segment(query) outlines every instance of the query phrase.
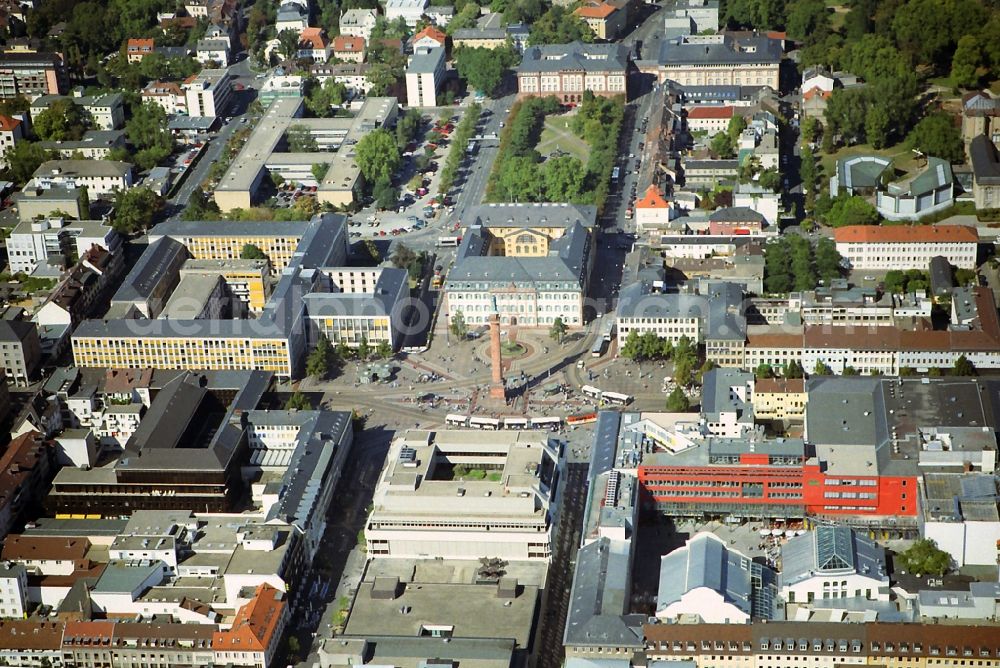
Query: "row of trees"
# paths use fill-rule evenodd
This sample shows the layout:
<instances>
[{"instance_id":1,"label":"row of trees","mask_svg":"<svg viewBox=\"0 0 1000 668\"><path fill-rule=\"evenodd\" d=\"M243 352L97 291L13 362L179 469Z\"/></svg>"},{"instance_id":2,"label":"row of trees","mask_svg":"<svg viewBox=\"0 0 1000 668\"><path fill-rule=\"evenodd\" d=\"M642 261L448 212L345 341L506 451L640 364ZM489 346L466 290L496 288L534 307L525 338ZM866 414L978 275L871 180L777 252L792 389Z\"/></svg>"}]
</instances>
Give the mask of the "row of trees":
<instances>
[{"instance_id":1,"label":"row of trees","mask_svg":"<svg viewBox=\"0 0 1000 668\"><path fill-rule=\"evenodd\" d=\"M798 361L792 360L780 369L780 377L786 379L799 379L804 377L804 370L802 366ZM754 371L755 378L763 378L767 379L779 377L778 373L773 366L767 363L761 363Z\"/></svg>"},{"instance_id":2,"label":"row of trees","mask_svg":"<svg viewBox=\"0 0 1000 668\"><path fill-rule=\"evenodd\" d=\"M948 375L963 377L976 375L977 371L973 363L961 354L956 360ZM832 368L820 360L815 365L813 375L834 375ZM918 375L916 369L904 366L899 369L899 377L910 377ZM857 369L846 364L842 370L841 376L856 376L861 375ZM932 367L926 372L929 377L941 377L947 373L939 367ZM869 375L880 375L876 371Z\"/></svg>"},{"instance_id":3,"label":"row of trees","mask_svg":"<svg viewBox=\"0 0 1000 668\"><path fill-rule=\"evenodd\" d=\"M571 124L571 129L588 144L590 151L586 167L585 186L587 190L593 192L592 198L583 197L584 203L594 204L600 213L608 196L610 187L610 178L618 152L618 145L624 117L625 100L623 96L616 96L611 98L594 96L590 91L586 91Z\"/></svg>"},{"instance_id":4,"label":"row of trees","mask_svg":"<svg viewBox=\"0 0 1000 668\"><path fill-rule=\"evenodd\" d=\"M481 106L477 103L468 107L461 121L452 133L451 146L444 166L440 174L439 187L442 192L447 192L453 185L461 166L465 159L465 153L467 142L475 135L477 126L481 113Z\"/></svg>"},{"instance_id":5,"label":"row of trees","mask_svg":"<svg viewBox=\"0 0 1000 668\"><path fill-rule=\"evenodd\" d=\"M545 116L558 111L562 106L556 97L531 97L516 103L511 110L507 127L503 130L498 153L487 189L486 201L537 201L544 195L535 165L542 159L536 148L544 125Z\"/></svg>"},{"instance_id":6,"label":"row of trees","mask_svg":"<svg viewBox=\"0 0 1000 668\"><path fill-rule=\"evenodd\" d=\"M765 271L764 288L767 293L776 294L814 289L821 281L828 284L832 280L840 277L842 258L831 239L821 238L814 247L807 239L794 235L787 235L770 242L765 246Z\"/></svg>"}]
</instances>

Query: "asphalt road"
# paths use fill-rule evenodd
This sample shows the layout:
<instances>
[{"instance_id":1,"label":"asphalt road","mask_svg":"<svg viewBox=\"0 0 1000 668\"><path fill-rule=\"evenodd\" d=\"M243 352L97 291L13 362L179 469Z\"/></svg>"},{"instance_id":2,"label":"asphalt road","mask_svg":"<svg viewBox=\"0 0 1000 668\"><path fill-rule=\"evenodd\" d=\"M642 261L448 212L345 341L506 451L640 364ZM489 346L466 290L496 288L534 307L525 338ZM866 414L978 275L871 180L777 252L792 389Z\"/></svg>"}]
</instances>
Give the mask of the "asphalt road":
<instances>
[{"instance_id":1,"label":"asphalt road","mask_svg":"<svg viewBox=\"0 0 1000 668\"><path fill-rule=\"evenodd\" d=\"M317 553L316 561L308 576L303 579L296 593L290 628L297 637L304 653L312 645L332 635L332 618L339 608L339 597L353 593L359 582L365 559L357 543L358 534L364 527L367 517L366 508L372 501L374 490L394 432L379 425L368 425L364 431L355 433L355 440L328 512L326 530ZM275 665L284 664L276 660Z\"/></svg>"},{"instance_id":2,"label":"asphalt road","mask_svg":"<svg viewBox=\"0 0 1000 668\"><path fill-rule=\"evenodd\" d=\"M574 569L571 565L574 561L580 543L587 488L587 473L589 466L585 464L567 464L563 469L561 479L562 488L557 529L548 573L538 646L534 648L536 659L536 668L559 668L564 661L563 635L569 607Z\"/></svg>"},{"instance_id":3,"label":"asphalt road","mask_svg":"<svg viewBox=\"0 0 1000 668\"><path fill-rule=\"evenodd\" d=\"M490 171L497 153L499 141L495 140L479 141L479 149L473 158L468 158L459 173L453 192L456 202L455 210L451 215L451 221L460 221L465 225L468 212L483 201ZM486 118L479 123L480 135L500 134L501 130L500 124L506 122L508 110L515 100L514 94L495 100L489 99L483 102L483 113L489 112Z\"/></svg>"},{"instance_id":4,"label":"asphalt road","mask_svg":"<svg viewBox=\"0 0 1000 668\"><path fill-rule=\"evenodd\" d=\"M233 118L229 123L222 125L220 129L210 134L201 157L187 173L182 184L166 204L167 217L177 217L183 210L195 189L199 187L207 177L212 165L218 161L230 138L236 129L243 126L242 120L252 102L256 97L256 91L252 88L257 80L246 56L230 67L230 71L237 76L235 83L243 85L244 90L234 92L234 102L226 113Z\"/></svg>"}]
</instances>

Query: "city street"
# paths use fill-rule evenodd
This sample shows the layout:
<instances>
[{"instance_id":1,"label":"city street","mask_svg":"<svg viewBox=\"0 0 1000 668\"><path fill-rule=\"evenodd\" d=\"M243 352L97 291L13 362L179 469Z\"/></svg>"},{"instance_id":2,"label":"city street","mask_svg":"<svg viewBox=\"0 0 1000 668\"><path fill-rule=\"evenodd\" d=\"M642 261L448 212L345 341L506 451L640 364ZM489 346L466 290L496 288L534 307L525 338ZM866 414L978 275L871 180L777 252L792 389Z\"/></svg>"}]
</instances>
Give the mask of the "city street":
<instances>
[{"instance_id":1,"label":"city street","mask_svg":"<svg viewBox=\"0 0 1000 668\"><path fill-rule=\"evenodd\" d=\"M256 80L248 58L244 57L229 68L236 77L234 84L243 85L243 91L234 91L232 107L227 111L232 120L210 135L200 157L188 171L184 177L184 181L174 194L166 201L165 212L168 218L174 218L182 212L192 194L206 179L213 164L218 161L230 138L237 129L244 126L242 121L251 103L257 96L252 87Z\"/></svg>"},{"instance_id":2,"label":"city street","mask_svg":"<svg viewBox=\"0 0 1000 668\"><path fill-rule=\"evenodd\" d=\"M353 596L362 576L366 560L363 546L358 543L359 536L364 527L369 506L395 427L370 422L363 431L355 433L355 439L327 518L326 532L317 553L317 559L309 576L301 583L293 614L295 633L302 649L333 635L333 618L342 608L342 598Z\"/></svg>"}]
</instances>

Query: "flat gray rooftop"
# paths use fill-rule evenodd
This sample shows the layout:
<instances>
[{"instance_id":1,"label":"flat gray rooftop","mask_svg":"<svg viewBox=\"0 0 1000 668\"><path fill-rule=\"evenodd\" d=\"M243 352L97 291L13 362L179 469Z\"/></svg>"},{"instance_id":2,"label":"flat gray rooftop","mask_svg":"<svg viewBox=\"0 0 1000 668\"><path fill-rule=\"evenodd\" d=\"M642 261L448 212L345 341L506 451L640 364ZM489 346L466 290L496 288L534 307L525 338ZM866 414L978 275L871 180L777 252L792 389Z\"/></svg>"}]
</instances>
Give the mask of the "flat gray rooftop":
<instances>
[{"instance_id":1,"label":"flat gray rooftop","mask_svg":"<svg viewBox=\"0 0 1000 668\"><path fill-rule=\"evenodd\" d=\"M299 164L328 163L330 167L320 186L319 190L341 190L347 182L352 189L360 173L353 158L353 147L344 152L344 147L351 147L369 131L389 122L395 118L397 102L395 98L374 98L367 99L357 114L351 118L302 118L304 102L302 98L278 98L272 102L217 187L218 191L247 191L255 189L261 170L268 164L279 164L286 160L277 150L289 126L302 125L315 133L344 133L335 152L320 152L304 154L290 154L286 164L295 165Z\"/></svg>"},{"instance_id":2,"label":"flat gray rooftop","mask_svg":"<svg viewBox=\"0 0 1000 668\"><path fill-rule=\"evenodd\" d=\"M399 583L394 598L372 598L373 581L361 583L346 629L346 634L365 637L372 635L419 636L423 627L433 625L453 626L453 638L513 638L520 647L528 647L534 624L539 591L537 587L519 584L517 597L501 599L496 585L457 584L427 584Z\"/></svg>"}]
</instances>

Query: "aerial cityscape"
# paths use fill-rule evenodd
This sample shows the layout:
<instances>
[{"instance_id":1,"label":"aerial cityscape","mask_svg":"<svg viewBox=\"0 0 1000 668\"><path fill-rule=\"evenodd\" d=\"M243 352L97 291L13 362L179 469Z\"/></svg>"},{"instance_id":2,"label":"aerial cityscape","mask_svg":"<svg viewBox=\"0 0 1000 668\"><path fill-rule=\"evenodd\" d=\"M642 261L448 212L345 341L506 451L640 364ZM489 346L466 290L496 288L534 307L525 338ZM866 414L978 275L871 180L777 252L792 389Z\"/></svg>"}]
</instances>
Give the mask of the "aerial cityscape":
<instances>
[{"instance_id":1,"label":"aerial cityscape","mask_svg":"<svg viewBox=\"0 0 1000 668\"><path fill-rule=\"evenodd\" d=\"M30 668L763 668L1000 668L1000 1L977 0L0 0L0 665Z\"/></svg>"}]
</instances>

